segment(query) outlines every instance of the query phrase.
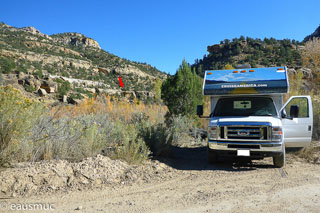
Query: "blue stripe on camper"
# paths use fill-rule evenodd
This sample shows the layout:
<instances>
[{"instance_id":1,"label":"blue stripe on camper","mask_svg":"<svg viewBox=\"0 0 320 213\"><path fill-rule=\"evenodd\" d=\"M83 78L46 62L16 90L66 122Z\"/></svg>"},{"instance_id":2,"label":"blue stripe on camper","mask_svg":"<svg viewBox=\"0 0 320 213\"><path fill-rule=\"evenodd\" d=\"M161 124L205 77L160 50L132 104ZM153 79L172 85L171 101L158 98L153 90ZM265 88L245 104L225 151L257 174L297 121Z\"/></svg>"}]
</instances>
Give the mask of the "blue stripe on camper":
<instances>
[{"instance_id":1,"label":"blue stripe on camper","mask_svg":"<svg viewBox=\"0 0 320 213\"><path fill-rule=\"evenodd\" d=\"M243 69L221 70L210 70L205 72L205 77L204 81L203 90L204 95L216 95L239 94L258 94L281 93L287 93L288 91L287 71L286 67L271 67L267 68L257 68Z\"/></svg>"}]
</instances>

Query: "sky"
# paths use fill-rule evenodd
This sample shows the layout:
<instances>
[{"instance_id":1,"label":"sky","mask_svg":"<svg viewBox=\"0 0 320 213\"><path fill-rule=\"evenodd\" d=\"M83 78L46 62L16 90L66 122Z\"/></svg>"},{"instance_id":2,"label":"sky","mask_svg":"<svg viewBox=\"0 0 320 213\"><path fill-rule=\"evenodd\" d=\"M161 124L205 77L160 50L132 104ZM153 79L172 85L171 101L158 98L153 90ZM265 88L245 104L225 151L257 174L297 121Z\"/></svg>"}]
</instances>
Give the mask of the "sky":
<instances>
[{"instance_id":1,"label":"sky","mask_svg":"<svg viewBox=\"0 0 320 213\"><path fill-rule=\"evenodd\" d=\"M304 37L314 32L320 23L320 0L314 0L219 0L105 0L93 0L87 1L75 0L0 0L0 20L11 26L18 27L33 26L41 32L49 35L66 32L78 32L96 40L103 49L122 58L140 62L145 62L167 73L174 74L184 58L190 65L197 59L202 59L207 52L207 45L219 44L221 40L244 36L255 38L273 37L277 39L287 38L302 41Z\"/></svg>"}]
</instances>

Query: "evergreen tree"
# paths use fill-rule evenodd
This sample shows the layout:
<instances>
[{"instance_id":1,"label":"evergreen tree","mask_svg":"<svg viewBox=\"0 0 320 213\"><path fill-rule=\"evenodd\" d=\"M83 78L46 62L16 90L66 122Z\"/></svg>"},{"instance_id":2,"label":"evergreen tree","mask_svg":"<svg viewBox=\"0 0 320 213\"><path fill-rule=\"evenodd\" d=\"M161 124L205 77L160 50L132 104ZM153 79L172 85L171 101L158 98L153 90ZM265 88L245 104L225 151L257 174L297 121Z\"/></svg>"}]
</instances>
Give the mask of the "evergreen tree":
<instances>
[{"instance_id":1,"label":"evergreen tree","mask_svg":"<svg viewBox=\"0 0 320 213\"><path fill-rule=\"evenodd\" d=\"M202 103L203 98L202 93L202 82L201 78L197 75L195 71L191 71L190 67L184 59L175 75L169 77L163 82L161 90L161 97L167 106L169 110L169 116L174 115L194 115L196 111L196 106Z\"/></svg>"}]
</instances>

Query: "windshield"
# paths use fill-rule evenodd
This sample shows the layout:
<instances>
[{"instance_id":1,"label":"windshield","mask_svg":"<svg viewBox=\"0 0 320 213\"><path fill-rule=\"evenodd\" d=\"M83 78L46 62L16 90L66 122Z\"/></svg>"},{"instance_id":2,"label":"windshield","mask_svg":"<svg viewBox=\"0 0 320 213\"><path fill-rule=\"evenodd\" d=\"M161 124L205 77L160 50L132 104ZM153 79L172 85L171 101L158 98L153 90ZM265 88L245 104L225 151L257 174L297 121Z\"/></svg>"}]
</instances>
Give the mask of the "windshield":
<instances>
[{"instance_id":1,"label":"windshield","mask_svg":"<svg viewBox=\"0 0 320 213\"><path fill-rule=\"evenodd\" d=\"M273 102L271 98L265 97L234 97L230 98L222 98L218 101L212 116L277 116L277 113Z\"/></svg>"}]
</instances>

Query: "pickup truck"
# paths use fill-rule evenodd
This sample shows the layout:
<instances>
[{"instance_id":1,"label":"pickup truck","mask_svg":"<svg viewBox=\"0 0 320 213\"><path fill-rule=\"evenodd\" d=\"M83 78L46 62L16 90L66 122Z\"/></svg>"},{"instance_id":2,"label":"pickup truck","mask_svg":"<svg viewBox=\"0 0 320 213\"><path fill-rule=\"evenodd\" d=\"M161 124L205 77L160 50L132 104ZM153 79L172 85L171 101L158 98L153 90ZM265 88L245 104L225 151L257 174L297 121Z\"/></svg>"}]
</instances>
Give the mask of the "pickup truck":
<instances>
[{"instance_id":1,"label":"pickup truck","mask_svg":"<svg viewBox=\"0 0 320 213\"><path fill-rule=\"evenodd\" d=\"M254 159L262 159L266 157L272 157L274 166L282 168L285 164L285 147L305 147L310 145L311 141L313 125L313 120L312 101L310 96L293 96L289 98L287 102L283 104L284 94L289 92L289 85L286 67L270 67L268 68L255 68L224 70L209 70L205 72L203 87L203 94L210 97L211 109L211 113L207 118L209 117L207 154L209 163L218 163L220 156L229 157L242 157ZM197 110L198 116L203 117L203 105L198 105Z\"/></svg>"}]
</instances>

